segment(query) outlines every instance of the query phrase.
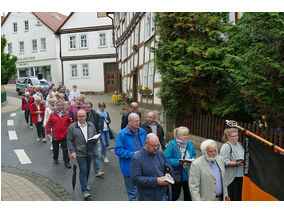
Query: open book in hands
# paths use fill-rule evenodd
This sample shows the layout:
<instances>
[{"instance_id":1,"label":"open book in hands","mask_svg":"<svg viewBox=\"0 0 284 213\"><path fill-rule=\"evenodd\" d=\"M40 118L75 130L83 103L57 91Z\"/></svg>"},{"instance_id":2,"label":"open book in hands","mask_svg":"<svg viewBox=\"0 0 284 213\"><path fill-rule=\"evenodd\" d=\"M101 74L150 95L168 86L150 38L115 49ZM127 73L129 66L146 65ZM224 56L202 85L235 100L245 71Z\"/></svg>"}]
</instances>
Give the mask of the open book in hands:
<instances>
[{"instance_id":1,"label":"open book in hands","mask_svg":"<svg viewBox=\"0 0 284 213\"><path fill-rule=\"evenodd\" d=\"M163 176L162 179L163 177L163 181L165 181L171 184L174 184L175 183L174 179L168 176Z\"/></svg>"},{"instance_id":2,"label":"open book in hands","mask_svg":"<svg viewBox=\"0 0 284 213\"><path fill-rule=\"evenodd\" d=\"M92 137L87 140L89 141L98 140L101 134L97 134Z\"/></svg>"},{"instance_id":3,"label":"open book in hands","mask_svg":"<svg viewBox=\"0 0 284 213\"><path fill-rule=\"evenodd\" d=\"M192 158L190 159L181 159L178 161L185 163L190 163L194 161L196 159Z\"/></svg>"}]
</instances>

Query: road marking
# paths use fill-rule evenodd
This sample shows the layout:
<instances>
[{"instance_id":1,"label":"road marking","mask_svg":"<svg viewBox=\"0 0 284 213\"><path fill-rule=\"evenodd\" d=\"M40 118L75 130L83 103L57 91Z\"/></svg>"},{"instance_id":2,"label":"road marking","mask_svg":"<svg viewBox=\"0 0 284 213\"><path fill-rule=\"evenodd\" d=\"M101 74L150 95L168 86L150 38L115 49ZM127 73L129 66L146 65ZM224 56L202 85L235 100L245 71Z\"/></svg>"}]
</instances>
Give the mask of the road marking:
<instances>
[{"instance_id":1,"label":"road marking","mask_svg":"<svg viewBox=\"0 0 284 213\"><path fill-rule=\"evenodd\" d=\"M7 126L14 126L14 124L13 120L7 120Z\"/></svg>"},{"instance_id":2,"label":"road marking","mask_svg":"<svg viewBox=\"0 0 284 213\"><path fill-rule=\"evenodd\" d=\"M9 136L9 140L18 140L17 136L16 131L8 131Z\"/></svg>"},{"instance_id":3,"label":"road marking","mask_svg":"<svg viewBox=\"0 0 284 213\"><path fill-rule=\"evenodd\" d=\"M15 117L16 115L16 113L12 113L11 112L10 117Z\"/></svg>"},{"instance_id":4,"label":"road marking","mask_svg":"<svg viewBox=\"0 0 284 213\"><path fill-rule=\"evenodd\" d=\"M32 163L31 161L23 149L17 149L13 151L16 153L16 154L21 164L28 164Z\"/></svg>"}]
</instances>

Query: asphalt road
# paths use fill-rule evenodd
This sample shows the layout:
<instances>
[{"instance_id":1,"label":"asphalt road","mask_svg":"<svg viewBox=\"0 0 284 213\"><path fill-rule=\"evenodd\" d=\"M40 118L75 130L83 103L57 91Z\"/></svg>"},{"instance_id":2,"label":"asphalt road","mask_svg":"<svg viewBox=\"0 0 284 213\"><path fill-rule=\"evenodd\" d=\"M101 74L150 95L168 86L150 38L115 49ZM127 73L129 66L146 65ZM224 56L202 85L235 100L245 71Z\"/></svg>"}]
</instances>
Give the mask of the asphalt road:
<instances>
[{"instance_id":1,"label":"asphalt road","mask_svg":"<svg viewBox=\"0 0 284 213\"><path fill-rule=\"evenodd\" d=\"M72 185L71 183L73 170L65 168L62 156L62 152L60 149L59 158L59 165L53 165L52 151L49 150L50 146L50 142L44 143L36 142L37 135L35 126L31 130L26 124L23 113L20 109L14 113L16 113L16 117L10 117L11 113L2 114L2 123L1 128L2 132L1 143L1 166L6 167L14 167L35 173L47 178L55 182L62 187L69 193L72 194ZM118 161L118 157L114 153L112 147L114 147L114 140L112 140L108 153L108 157L110 162L106 165L101 159L101 167L105 173L104 178L97 177L96 179L93 168L93 163L89 179L90 191L92 195L90 200L97 201L127 201L128 199L126 192L122 175L121 175ZM14 151L16 149L23 149L31 161L33 163L25 164L21 164ZM83 200L80 188L79 177L79 167L77 170L77 182L74 195L75 200ZM16 131L18 140L9 140L8 131L12 131ZM7 126L7 120L14 120L14 126ZM16 93L8 92L7 96L20 97ZM71 161L70 161L73 166L72 159Z\"/></svg>"}]
</instances>

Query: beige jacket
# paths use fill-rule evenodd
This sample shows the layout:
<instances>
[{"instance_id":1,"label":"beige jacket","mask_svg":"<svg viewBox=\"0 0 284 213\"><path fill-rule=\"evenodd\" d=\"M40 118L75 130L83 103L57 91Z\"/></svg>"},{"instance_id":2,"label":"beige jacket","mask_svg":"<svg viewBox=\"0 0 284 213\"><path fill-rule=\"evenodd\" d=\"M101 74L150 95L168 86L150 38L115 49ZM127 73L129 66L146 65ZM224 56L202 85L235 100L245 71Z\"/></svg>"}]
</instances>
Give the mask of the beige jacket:
<instances>
[{"instance_id":1,"label":"beige jacket","mask_svg":"<svg viewBox=\"0 0 284 213\"><path fill-rule=\"evenodd\" d=\"M189 181L189 187L191 195L193 201L211 201L215 200L216 196L216 182L214 174L205 157L201 156L196 160L192 162L190 170ZM228 194L227 191L227 187L225 179L225 169L224 162L221 156L218 156L216 160L216 161L218 165L221 170L222 175L223 191L223 199L224 201Z\"/></svg>"}]
</instances>

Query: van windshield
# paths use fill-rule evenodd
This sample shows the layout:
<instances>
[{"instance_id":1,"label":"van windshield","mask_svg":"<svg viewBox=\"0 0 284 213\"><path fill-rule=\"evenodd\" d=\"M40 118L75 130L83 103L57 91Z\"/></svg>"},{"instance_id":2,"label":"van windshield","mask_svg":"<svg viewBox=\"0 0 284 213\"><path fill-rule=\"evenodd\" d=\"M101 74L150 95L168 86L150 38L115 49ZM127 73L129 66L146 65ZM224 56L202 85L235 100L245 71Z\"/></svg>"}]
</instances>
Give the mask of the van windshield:
<instances>
[{"instance_id":1,"label":"van windshield","mask_svg":"<svg viewBox=\"0 0 284 213\"><path fill-rule=\"evenodd\" d=\"M41 84L39 80L35 78L31 79L33 83L33 85L40 85Z\"/></svg>"}]
</instances>

